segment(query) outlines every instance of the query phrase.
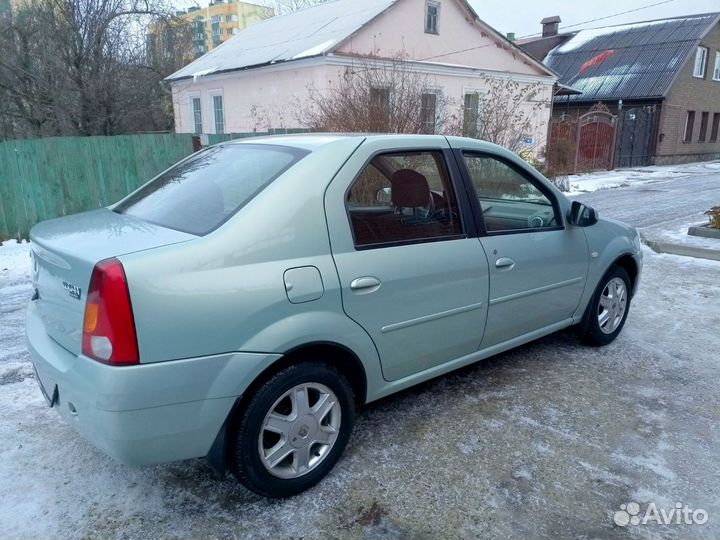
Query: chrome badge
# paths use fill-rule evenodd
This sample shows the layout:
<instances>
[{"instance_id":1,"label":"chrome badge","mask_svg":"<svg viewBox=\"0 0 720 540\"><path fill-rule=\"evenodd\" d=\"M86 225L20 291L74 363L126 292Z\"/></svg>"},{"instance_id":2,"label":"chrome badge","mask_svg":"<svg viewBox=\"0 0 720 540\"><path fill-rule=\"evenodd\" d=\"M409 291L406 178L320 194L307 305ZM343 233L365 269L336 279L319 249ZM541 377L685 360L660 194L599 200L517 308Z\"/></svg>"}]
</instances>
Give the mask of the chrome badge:
<instances>
[{"instance_id":1,"label":"chrome badge","mask_svg":"<svg viewBox=\"0 0 720 540\"><path fill-rule=\"evenodd\" d=\"M70 283L63 281L63 286L70 296L79 300L81 295L81 288L78 287Z\"/></svg>"}]
</instances>

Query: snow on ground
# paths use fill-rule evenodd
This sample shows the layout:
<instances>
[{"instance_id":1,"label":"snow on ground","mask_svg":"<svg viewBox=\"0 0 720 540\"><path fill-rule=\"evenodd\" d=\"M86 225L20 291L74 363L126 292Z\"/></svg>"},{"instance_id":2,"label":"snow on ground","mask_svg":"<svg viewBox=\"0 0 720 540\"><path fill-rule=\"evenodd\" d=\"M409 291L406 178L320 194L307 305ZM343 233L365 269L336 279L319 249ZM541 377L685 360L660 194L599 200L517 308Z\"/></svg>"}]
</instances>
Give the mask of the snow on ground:
<instances>
[{"instance_id":1,"label":"snow on ground","mask_svg":"<svg viewBox=\"0 0 720 540\"><path fill-rule=\"evenodd\" d=\"M688 234L688 227L704 225L708 223L708 218L700 211L696 216L689 218L682 218L651 227L643 229L643 233L645 237L657 241L673 244L681 244L685 246L689 246L716 250L720 251L720 239L703 237Z\"/></svg>"},{"instance_id":2,"label":"snow on ground","mask_svg":"<svg viewBox=\"0 0 720 540\"><path fill-rule=\"evenodd\" d=\"M26 240L19 244L16 240L8 240L4 242L0 242L0 279L8 279L14 276L29 275L30 269L29 244Z\"/></svg>"},{"instance_id":3,"label":"snow on ground","mask_svg":"<svg viewBox=\"0 0 720 540\"><path fill-rule=\"evenodd\" d=\"M720 161L705 162L675 165L646 167L631 169L618 169L611 171L600 171L569 176L570 190L566 195L575 195L605 189L609 189L647 183L651 183L676 178L713 173L720 173Z\"/></svg>"}]
</instances>

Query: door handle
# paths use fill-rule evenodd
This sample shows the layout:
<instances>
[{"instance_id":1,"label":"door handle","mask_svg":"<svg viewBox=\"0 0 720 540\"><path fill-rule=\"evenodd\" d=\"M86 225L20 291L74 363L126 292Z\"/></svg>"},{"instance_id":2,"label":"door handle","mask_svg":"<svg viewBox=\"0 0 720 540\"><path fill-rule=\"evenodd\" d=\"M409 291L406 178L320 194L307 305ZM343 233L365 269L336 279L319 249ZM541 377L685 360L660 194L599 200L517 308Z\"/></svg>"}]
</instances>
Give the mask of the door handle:
<instances>
[{"instance_id":1,"label":"door handle","mask_svg":"<svg viewBox=\"0 0 720 540\"><path fill-rule=\"evenodd\" d=\"M375 291L379 289L381 285L381 281L374 277L361 277L353 280L350 285L351 290L361 293L370 293Z\"/></svg>"},{"instance_id":2,"label":"door handle","mask_svg":"<svg viewBox=\"0 0 720 540\"><path fill-rule=\"evenodd\" d=\"M512 259L507 257L502 257L498 259L497 258L495 265L498 268L510 268L514 267L515 263L516 262Z\"/></svg>"}]
</instances>

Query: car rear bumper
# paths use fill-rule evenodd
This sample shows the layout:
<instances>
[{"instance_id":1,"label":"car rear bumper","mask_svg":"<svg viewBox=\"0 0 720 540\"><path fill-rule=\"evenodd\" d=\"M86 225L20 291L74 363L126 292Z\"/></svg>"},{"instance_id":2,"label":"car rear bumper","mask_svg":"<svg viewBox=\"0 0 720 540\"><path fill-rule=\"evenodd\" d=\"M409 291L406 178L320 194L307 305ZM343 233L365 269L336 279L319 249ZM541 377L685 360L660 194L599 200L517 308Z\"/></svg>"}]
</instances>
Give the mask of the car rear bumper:
<instances>
[{"instance_id":1,"label":"car rear bumper","mask_svg":"<svg viewBox=\"0 0 720 540\"><path fill-rule=\"evenodd\" d=\"M249 353L236 353L122 367L109 366L70 352L49 337L33 303L27 311L26 331L29 351L38 376L48 396L52 397L57 387L55 406L64 419L88 440L109 455L126 464L139 465L158 463L206 456L235 402L254 378L280 356L275 354Z\"/></svg>"}]
</instances>

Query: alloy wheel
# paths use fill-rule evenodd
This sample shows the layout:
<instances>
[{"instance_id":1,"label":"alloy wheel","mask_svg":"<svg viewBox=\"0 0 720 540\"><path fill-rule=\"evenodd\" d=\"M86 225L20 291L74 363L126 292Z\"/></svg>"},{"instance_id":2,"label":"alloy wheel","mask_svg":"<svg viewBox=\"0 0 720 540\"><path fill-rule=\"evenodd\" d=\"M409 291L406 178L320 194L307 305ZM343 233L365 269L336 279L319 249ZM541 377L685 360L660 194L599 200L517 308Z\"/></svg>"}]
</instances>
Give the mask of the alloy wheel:
<instances>
[{"instance_id":1,"label":"alloy wheel","mask_svg":"<svg viewBox=\"0 0 720 540\"><path fill-rule=\"evenodd\" d=\"M331 451L340 431L341 415L341 407L337 397L329 387L318 383L305 383L293 387L276 400L265 417L258 438L258 449L261 461L270 474L283 479L293 479L304 475L315 469Z\"/></svg>"},{"instance_id":2,"label":"alloy wheel","mask_svg":"<svg viewBox=\"0 0 720 540\"><path fill-rule=\"evenodd\" d=\"M620 325L624 317L627 305L627 287L624 281L618 277L614 277L606 285L602 292L599 303L598 310L598 324L601 331L605 334L612 334Z\"/></svg>"}]
</instances>

